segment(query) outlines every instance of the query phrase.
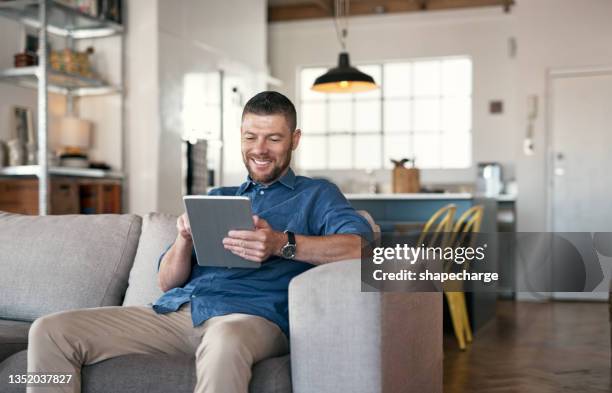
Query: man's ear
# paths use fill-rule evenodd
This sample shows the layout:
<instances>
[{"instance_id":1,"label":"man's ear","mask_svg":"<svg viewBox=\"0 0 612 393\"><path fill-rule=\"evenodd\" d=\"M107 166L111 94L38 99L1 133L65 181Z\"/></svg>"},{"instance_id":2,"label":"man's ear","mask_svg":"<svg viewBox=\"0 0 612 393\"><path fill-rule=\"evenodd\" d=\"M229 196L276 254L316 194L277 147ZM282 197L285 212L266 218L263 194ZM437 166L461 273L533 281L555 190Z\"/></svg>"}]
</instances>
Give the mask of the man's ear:
<instances>
[{"instance_id":1,"label":"man's ear","mask_svg":"<svg viewBox=\"0 0 612 393\"><path fill-rule=\"evenodd\" d=\"M296 129L292 134L292 149L294 152L297 148L298 147L301 136L301 131L300 129Z\"/></svg>"}]
</instances>

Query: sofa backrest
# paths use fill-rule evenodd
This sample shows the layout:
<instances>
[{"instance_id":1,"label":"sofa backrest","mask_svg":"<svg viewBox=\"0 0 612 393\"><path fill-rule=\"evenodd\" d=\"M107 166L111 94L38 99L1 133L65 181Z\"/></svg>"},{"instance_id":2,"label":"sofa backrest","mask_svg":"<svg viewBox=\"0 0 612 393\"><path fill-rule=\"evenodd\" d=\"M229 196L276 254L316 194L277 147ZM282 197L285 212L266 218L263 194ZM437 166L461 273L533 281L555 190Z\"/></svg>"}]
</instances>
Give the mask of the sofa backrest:
<instances>
[{"instance_id":1,"label":"sofa backrest","mask_svg":"<svg viewBox=\"0 0 612 393\"><path fill-rule=\"evenodd\" d=\"M136 252L141 231L141 217L134 215L75 215L53 216L27 216L0 212L0 318L23 320L33 320L40 316L58 311L79 308L120 305L128 283L128 277Z\"/></svg>"},{"instance_id":2,"label":"sofa backrest","mask_svg":"<svg viewBox=\"0 0 612 393\"><path fill-rule=\"evenodd\" d=\"M157 284L158 260L163 251L176 239L177 234L176 221L178 216L156 213L149 213L143 217L142 231L137 252L132 269L129 276L129 285L126 292L123 304L124 306L139 305L145 305L153 302L159 298L163 293Z\"/></svg>"}]
</instances>

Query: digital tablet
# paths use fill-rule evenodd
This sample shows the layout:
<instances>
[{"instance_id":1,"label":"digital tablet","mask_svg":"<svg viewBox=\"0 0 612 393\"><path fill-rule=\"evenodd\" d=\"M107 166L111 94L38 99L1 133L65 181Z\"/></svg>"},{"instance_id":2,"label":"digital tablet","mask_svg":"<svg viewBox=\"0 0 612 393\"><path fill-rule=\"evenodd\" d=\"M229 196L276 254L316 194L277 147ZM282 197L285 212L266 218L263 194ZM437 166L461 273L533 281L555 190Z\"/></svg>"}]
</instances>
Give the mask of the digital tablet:
<instances>
[{"instance_id":1,"label":"digital tablet","mask_svg":"<svg viewBox=\"0 0 612 393\"><path fill-rule=\"evenodd\" d=\"M202 266L254 268L260 267L261 263L247 260L225 249L222 241L227 235L230 230L253 230L254 226L251 209L251 204L248 197L227 196L183 196L184 202L191 227L193 242L198 264Z\"/></svg>"}]
</instances>

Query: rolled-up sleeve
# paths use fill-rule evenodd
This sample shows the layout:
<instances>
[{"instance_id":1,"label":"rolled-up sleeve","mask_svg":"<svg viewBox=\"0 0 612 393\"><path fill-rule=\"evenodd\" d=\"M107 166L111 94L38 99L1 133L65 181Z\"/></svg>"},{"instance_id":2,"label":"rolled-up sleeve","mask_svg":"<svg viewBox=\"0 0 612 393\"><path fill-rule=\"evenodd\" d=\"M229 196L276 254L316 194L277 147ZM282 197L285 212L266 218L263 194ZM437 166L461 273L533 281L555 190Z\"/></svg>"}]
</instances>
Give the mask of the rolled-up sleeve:
<instances>
[{"instance_id":1,"label":"rolled-up sleeve","mask_svg":"<svg viewBox=\"0 0 612 393\"><path fill-rule=\"evenodd\" d=\"M157 266L158 273L160 268L161 262L166 254L170 249L174 243L168 245L159 257L158 260L158 268Z\"/></svg>"},{"instance_id":2,"label":"rolled-up sleeve","mask_svg":"<svg viewBox=\"0 0 612 393\"><path fill-rule=\"evenodd\" d=\"M367 220L356 211L350 204L336 185L330 182L323 182L320 187L314 203L314 211L311 217L313 226L313 232L323 235L342 234L355 234L363 237L367 240L371 240L373 236L371 227Z\"/></svg>"}]
</instances>

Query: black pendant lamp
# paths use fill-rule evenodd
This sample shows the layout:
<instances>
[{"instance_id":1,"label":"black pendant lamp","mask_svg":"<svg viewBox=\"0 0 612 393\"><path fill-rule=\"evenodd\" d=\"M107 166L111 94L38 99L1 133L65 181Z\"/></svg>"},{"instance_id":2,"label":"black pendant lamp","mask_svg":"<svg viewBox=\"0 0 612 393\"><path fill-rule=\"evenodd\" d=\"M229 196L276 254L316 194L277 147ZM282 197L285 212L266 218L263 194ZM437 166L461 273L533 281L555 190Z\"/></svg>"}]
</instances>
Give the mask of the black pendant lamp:
<instances>
[{"instance_id":1,"label":"black pendant lamp","mask_svg":"<svg viewBox=\"0 0 612 393\"><path fill-rule=\"evenodd\" d=\"M355 93L369 91L378 88L373 78L350 65L349 55L346 49L345 41L348 29L347 20L349 5L348 0L336 0L335 9L336 15L334 19L335 28L343 51L340 53L337 67L329 69L326 73L318 77L311 88L314 91L326 93ZM338 24L343 15L344 27L340 31Z\"/></svg>"}]
</instances>

